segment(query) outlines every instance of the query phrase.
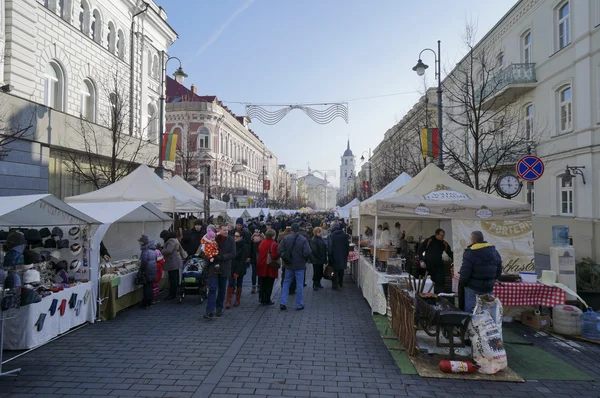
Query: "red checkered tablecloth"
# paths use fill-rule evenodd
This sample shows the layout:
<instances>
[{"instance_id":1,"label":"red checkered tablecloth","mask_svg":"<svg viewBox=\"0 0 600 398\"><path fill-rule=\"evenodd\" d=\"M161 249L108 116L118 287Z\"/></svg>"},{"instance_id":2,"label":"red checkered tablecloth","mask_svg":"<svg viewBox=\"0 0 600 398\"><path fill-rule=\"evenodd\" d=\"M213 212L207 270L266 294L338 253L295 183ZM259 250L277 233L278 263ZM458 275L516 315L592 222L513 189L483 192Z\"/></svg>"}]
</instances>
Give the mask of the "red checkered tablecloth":
<instances>
[{"instance_id":1,"label":"red checkered tablecloth","mask_svg":"<svg viewBox=\"0 0 600 398\"><path fill-rule=\"evenodd\" d=\"M566 303L566 292L556 287L545 285L541 283L509 282L503 282L501 283L496 283L493 292L494 296L500 300L503 306L537 306L552 307Z\"/></svg>"}]
</instances>

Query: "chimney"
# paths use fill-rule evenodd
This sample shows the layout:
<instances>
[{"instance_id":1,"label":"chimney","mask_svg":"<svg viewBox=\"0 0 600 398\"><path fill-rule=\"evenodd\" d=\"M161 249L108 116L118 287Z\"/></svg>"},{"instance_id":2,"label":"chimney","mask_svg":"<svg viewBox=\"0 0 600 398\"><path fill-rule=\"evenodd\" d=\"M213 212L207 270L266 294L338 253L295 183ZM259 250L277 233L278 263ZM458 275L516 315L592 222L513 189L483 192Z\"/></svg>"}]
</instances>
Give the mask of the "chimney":
<instances>
[{"instance_id":1,"label":"chimney","mask_svg":"<svg viewBox=\"0 0 600 398\"><path fill-rule=\"evenodd\" d=\"M195 94L197 94L197 90L195 85L192 83L190 87L191 91Z\"/></svg>"}]
</instances>

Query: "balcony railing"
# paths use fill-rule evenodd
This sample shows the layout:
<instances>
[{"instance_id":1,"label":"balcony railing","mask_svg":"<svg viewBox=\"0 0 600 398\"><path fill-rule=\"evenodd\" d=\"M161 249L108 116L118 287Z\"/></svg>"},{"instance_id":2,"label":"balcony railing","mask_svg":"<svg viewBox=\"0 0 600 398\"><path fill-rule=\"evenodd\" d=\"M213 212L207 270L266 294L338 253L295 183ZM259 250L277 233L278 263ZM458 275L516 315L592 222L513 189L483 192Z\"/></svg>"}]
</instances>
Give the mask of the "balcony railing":
<instances>
[{"instance_id":1,"label":"balcony railing","mask_svg":"<svg viewBox=\"0 0 600 398\"><path fill-rule=\"evenodd\" d=\"M496 75L492 77L485 83L485 87L480 86L476 93L478 101L485 101L501 92L503 90L510 86L528 85L532 83L536 83L535 63L520 63L516 64L512 64L500 70Z\"/></svg>"}]
</instances>

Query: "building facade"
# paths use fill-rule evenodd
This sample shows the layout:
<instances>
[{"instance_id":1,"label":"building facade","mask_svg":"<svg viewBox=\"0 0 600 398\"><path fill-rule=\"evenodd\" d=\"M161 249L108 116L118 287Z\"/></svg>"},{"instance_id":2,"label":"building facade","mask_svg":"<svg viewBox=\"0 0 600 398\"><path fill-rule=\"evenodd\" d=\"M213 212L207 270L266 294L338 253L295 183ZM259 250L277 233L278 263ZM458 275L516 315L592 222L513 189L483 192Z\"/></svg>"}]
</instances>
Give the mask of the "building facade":
<instances>
[{"instance_id":1,"label":"building facade","mask_svg":"<svg viewBox=\"0 0 600 398\"><path fill-rule=\"evenodd\" d=\"M12 124L30 122L31 132L1 148L4 158L0 167L0 195L10 195L49 192L61 198L85 192L92 188L73 173L69 164L71 157L64 154L91 152L102 158L111 156L108 144L90 148L81 138L84 121L88 129L93 129L99 141L109 139L116 102L122 103L122 129L132 138L131 145L139 148L139 140L145 143L138 152L140 163L151 163L158 153L158 99L160 95L160 61L178 34L168 25L166 12L152 1L128 0L0 0L0 47L5 55L0 64L0 76L4 88L1 100L3 111L2 119ZM121 157L131 156L126 147L121 149ZM8 131L5 124L2 134ZM123 91L115 91L116 86Z\"/></svg>"},{"instance_id":2,"label":"building facade","mask_svg":"<svg viewBox=\"0 0 600 398\"><path fill-rule=\"evenodd\" d=\"M350 144L348 139L347 148L341 157L340 172L340 188L338 194L338 198L350 197L353 193L355 189L355 180L356 176L355 174L356 160L350 148Z\"/></svg>"},{"instance_id":3,"label":"building facade","mask_svg":"<svg viewBox=\"0 0 600 398\"><path fill-rule=\"evenodd\" d=\"M214 96L199 96L194 86L188 88L178 83L173 79L167 77L166 134L178 134L176 163L172 165L172 171L203 191L206 165L210 165L210 194L217 198L228 199L232 207L261 207L281 193L276 179L279 175L278 159L250 128L248 118L235 115Z\"/></svg>"}]
</instances>

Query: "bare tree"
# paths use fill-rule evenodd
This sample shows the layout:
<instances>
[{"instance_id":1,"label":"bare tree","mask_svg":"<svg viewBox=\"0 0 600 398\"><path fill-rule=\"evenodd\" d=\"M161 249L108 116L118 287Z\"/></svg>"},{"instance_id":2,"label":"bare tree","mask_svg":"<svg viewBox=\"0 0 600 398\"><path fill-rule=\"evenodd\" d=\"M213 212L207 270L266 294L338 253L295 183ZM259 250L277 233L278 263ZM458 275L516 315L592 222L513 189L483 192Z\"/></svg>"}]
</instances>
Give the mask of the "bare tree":
<instances>
[{"instance_id":1,"label":"bare tree","mask_svg":"<svg viewBox=\"0 0 600 398\"><path fill-rule=\"evenodd\" d=\"M4 109L9 107L7 103L4 101L0 107L0 134L0 160L6 157L11 150L11 144L19 140L26 140L30 139L34 136L36 129L36 119L37 107L33 106L25 108L17 112L14 112L10 109ZM10 115L10 117L5 117L5 115Z\"/></svg>"},{"instance_id":2,"label":"bare tree","mask_svg":"<svg viewBox=\"0 0 600 398\"><path fill-rule=\"evenodd\" d=\"M99 189L109 185L121 179L130 173L140 164L153 164L157 157L151 155L144 155L145 150L156 137L146 137L146 131L139 132L141 136L130 135L128 126L130 114L129 99L126 80L114 71L99 87L99 93L100 104L105 104L105 112L98 112L96 124L91 119L90 115L81 115L77 126L71 126L76 133L73 141L64 145L74 149L66 153L66 158L63 162L68 170L83 183L89 185L95 189ZM156 133L157 120L151 120L145 130L149 130L152 135Z\"/></svg>"},{"instance_id":3,"label":"bare tree","mask_svg":"<svg viewBox=\"0 0 600 398\"><path fill-rule=\"evenodd\" d=\"M515 164L540 137L532 121L527 119L524 114L525 105L517 93L504 89L510 84L516 82L528 82L534 69L532 64L513 64L505 67L502 53L492 53L493 49L483 46L476 46L475 39L476 27L467 23L463 39L467 49L467 54L454 70L447 75L444 85L444 90L447 101L445 107L446 125L444 131L444 152L447 172L455 178L469 186L488 193L493 191L497 177Z\"/></svg>"},{"instance_id":4,"label":"bare tree","mask_svg":"<svg viewBox=\"0 0 600 398\"><path fill-rule=\"evenodd\" d=\"M182 135L177 139L176 162L176 174L180 175L184 180L197 188L200 187L198 175L200 166L198 158L197 143L197 135L188 132L187 135Z\"/></svg>"}]
</instances>

